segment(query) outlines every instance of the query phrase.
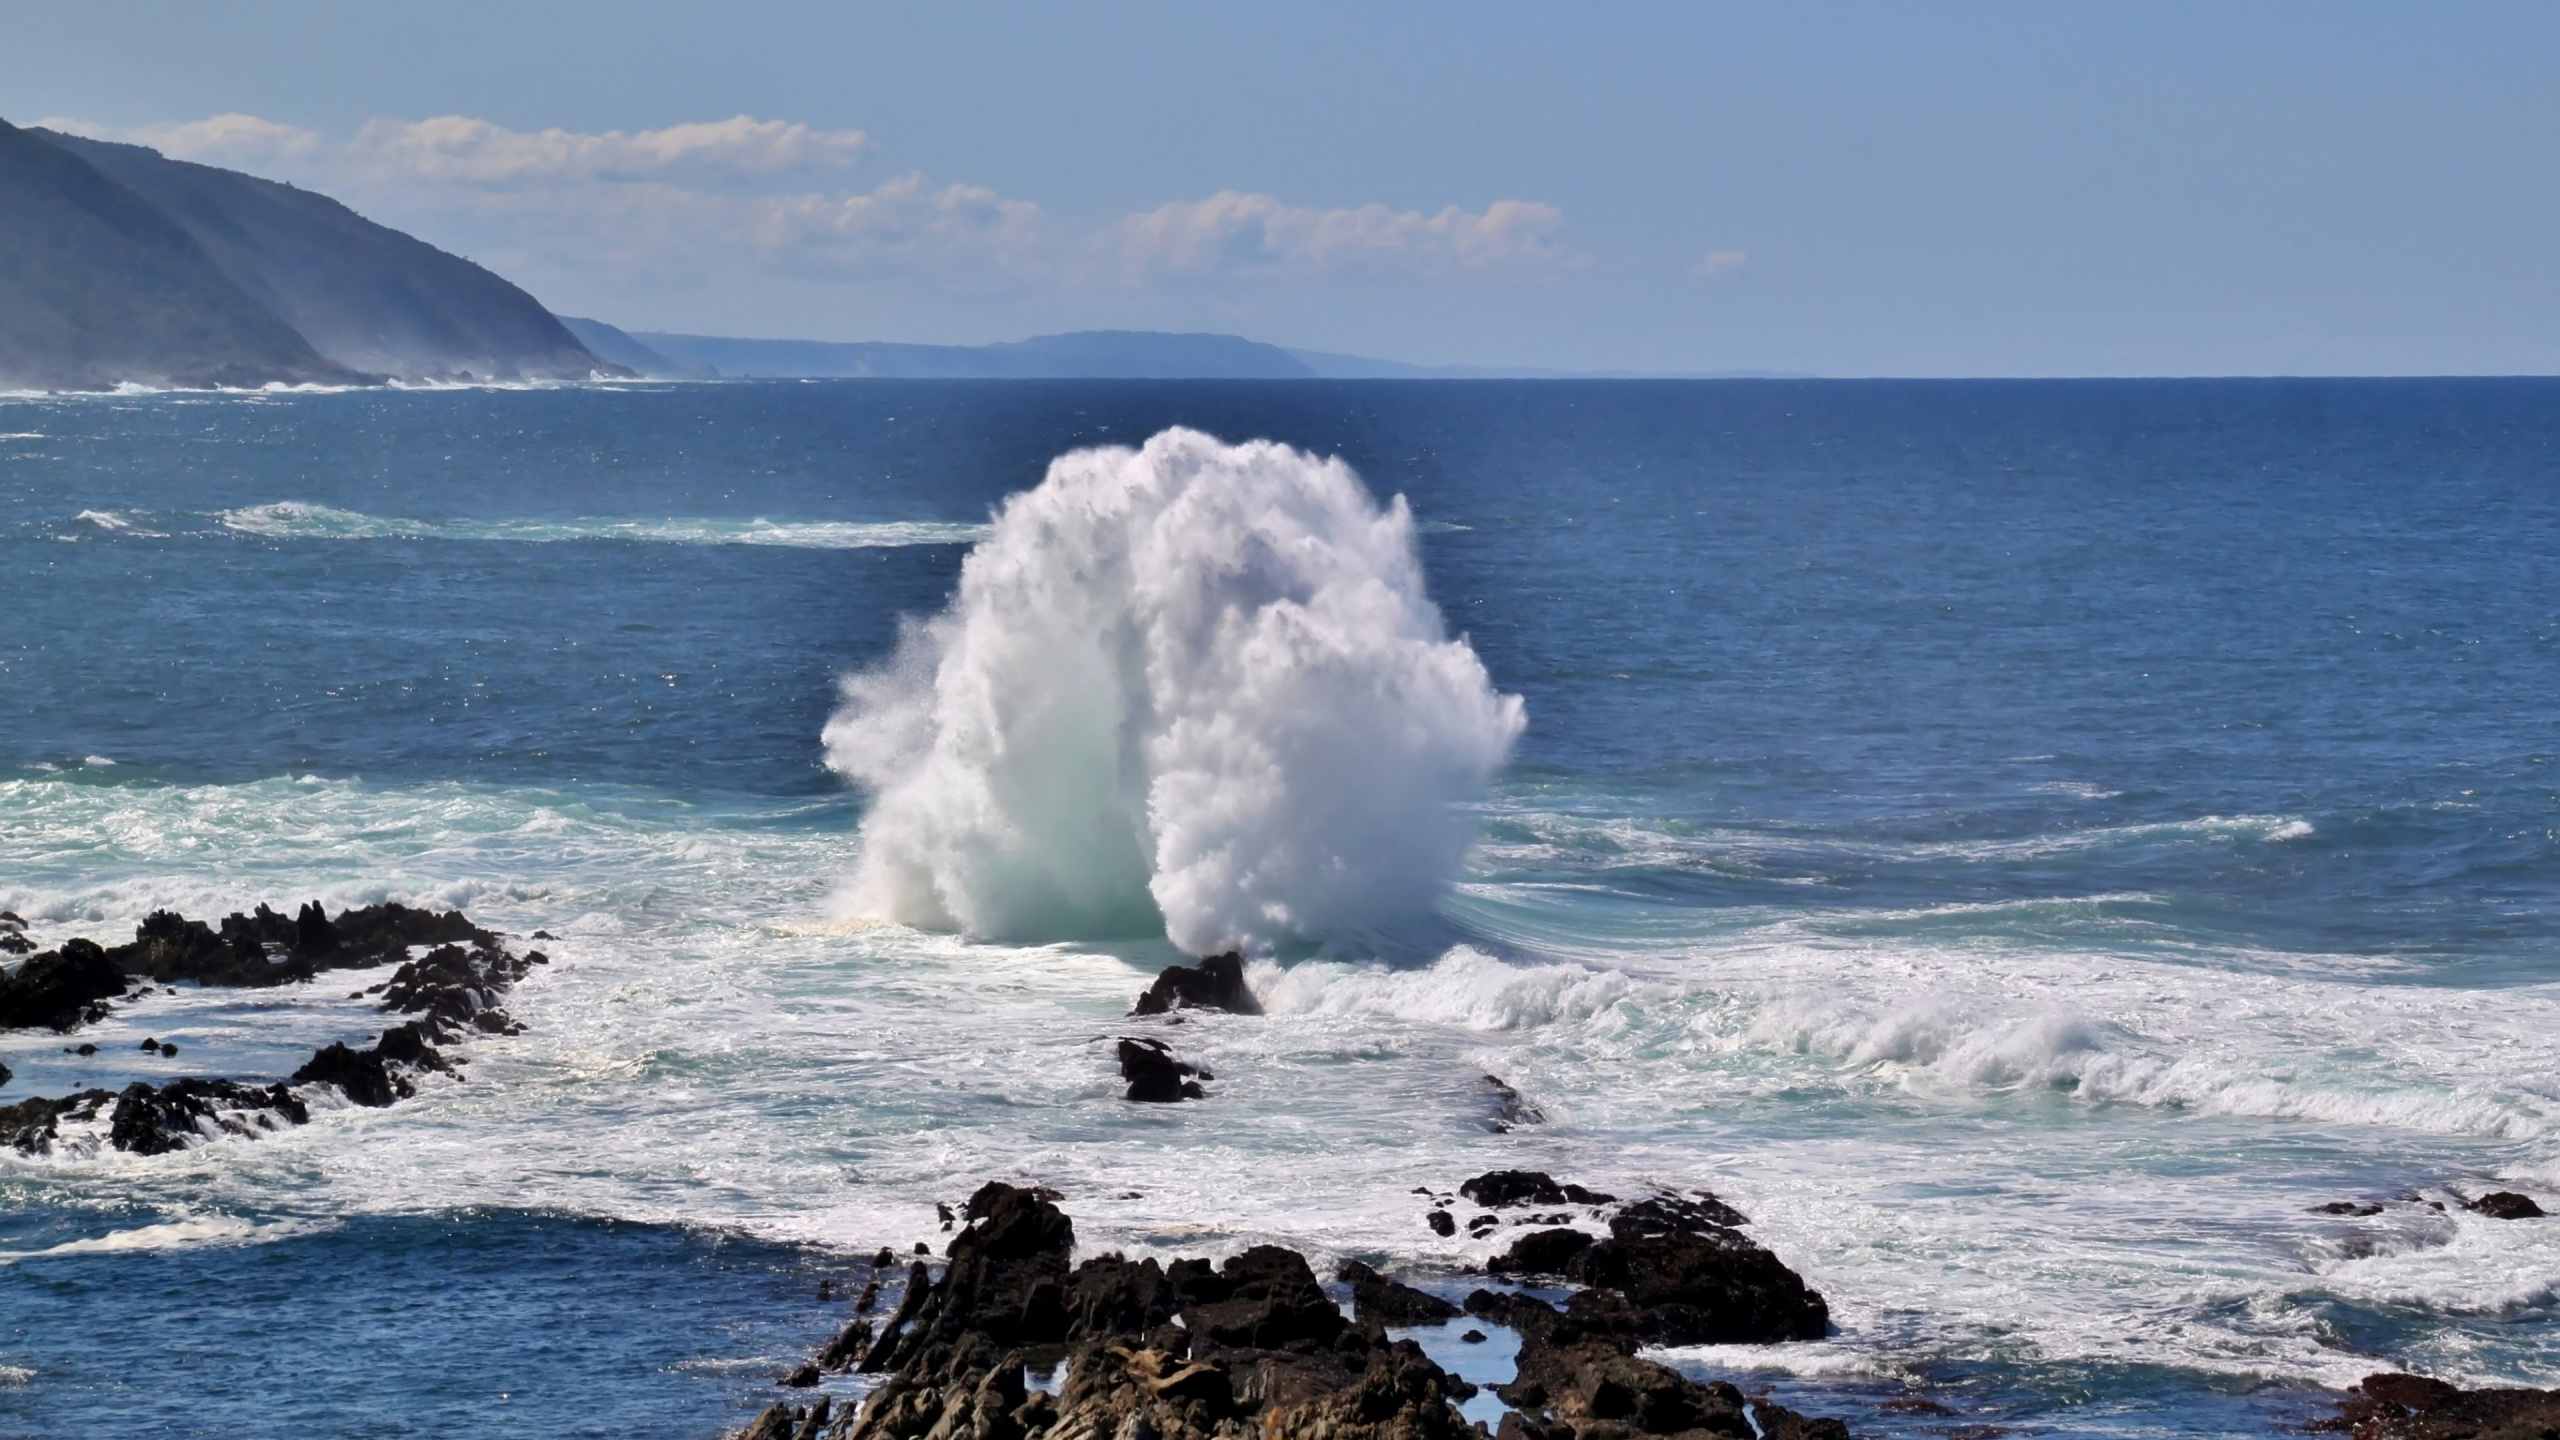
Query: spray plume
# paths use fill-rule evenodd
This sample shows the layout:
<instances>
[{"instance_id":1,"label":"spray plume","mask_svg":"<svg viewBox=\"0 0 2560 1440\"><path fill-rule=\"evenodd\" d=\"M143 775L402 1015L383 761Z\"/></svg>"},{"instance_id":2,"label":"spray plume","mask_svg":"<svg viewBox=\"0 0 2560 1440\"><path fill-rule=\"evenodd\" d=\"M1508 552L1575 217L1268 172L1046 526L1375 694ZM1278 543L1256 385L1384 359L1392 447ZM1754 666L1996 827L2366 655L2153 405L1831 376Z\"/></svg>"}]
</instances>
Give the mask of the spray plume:
<instances>
[{"instance_id":1,"label":"spray plume","mask_svg":"<svg viewBox=\"0 0 2560 1440\"><path fill-rule=\"evenodd\" d=\"M1162 932L1192 954L1359 937L1428 912L1470 838L1455 805L1481 791L1524 727L1520 699L1499 694L1464 638L1452 640L1425 593L1411 515L1401 496L1380 508L1347 465L1265 441L1229 446L1199 432L1171 428L1140 447L1082 450L1054 460L1040 486L1010 499L964 564L955 599L941 615L909 626L888 665L843 681L843 703L823 732L829 765L873 794L848 907L857 915L1022 942Z\"/></svg>"}]
</instances>

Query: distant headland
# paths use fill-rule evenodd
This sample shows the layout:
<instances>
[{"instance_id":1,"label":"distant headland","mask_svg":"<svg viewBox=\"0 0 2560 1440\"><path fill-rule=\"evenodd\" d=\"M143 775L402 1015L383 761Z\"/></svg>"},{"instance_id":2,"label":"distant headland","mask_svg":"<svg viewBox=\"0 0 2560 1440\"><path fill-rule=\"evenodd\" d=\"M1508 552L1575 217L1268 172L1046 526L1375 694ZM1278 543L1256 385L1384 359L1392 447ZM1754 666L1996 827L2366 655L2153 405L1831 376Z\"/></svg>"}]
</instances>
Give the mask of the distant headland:
<instances>
[{"instance_id":1,"label":"distant headland","mask_svg":"<svg viewBox=\"0 0 2560 1440\"><path fill-rule=\"evenodd\" d=\"M621 329L598 320L558 316L504 277L304 188L164 156L153 149L0 122L0 390L83 391L130 385L164 388L579 381L602 378L707 379L824 378L1277 380L1635 378L1622 372L1423 365L1278 346L1228 334L1093 330L976 346L741 338ZM1789 378L1762 371L1642 378Z\"/></svg>"}]
</instances>

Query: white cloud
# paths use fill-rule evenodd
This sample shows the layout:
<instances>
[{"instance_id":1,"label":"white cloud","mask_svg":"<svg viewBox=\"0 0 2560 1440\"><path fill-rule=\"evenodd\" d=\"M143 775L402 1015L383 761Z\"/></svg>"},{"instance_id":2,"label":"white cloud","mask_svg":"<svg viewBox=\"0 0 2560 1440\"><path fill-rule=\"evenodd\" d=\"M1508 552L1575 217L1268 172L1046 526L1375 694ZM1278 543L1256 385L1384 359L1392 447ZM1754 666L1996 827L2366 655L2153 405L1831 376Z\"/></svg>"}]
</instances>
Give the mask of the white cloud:
<instances>
[{"instance_id":1,"label":"white cloud","mask_svg":"<svg viewBox=\"0 0 2560 1440\"><path fill-rule=\"evenodd\" d=\"M146 145L172 158L267 173L302 167L322 158L328 142L317 132L240 113L228 113L196 121L118 129L67 118L49 118L35 123L42 128L85 137Z\"/></svg>"},{"instance_id":2,"label":"white cloud","mask_svg":"<svg viewBox=\"0 0 2560 1440\"><path fill-rule=\"evenodd\" d=\"M1267 195L1229 191L1132 215L1059 224L1031 201L911 173L858 187L844 174L871 152L865 134L747 116L633 132L519 131L469 116L370 120L349 140L249 115L225 114L198 121L117 130L60 119L42 123L76 134L143 143L175 157L291 180L348 202L363 213L466 253L553 270L669 285L747 270L822 280L928 276L946 289L1149 287L1194 276L1230 285L1309 283L1373 275L1420 281L1514 277L1577 268L1585 261L1565 245L1563 214L1550 205L1503 199L1479 211L1293 207Z\"/></svg>"},{"instance_id":3,"label":"white cloud","mask_svg":"<svg viewBox=\"0 0 2560 1440\"><path fill-rule=\"evenodd\" d=\"M870 146L864 132L814 130L803 124L758 119L744 114L723 121L681 124L651 131L586 133L555 129L524 133L466 116L443 116L415 122L379 119L366 123L348 150L349 161L384 174L427 181L502 187L569 182L678 180L700 185L721 185L813 170L842 169L862 157Z\"/></svg>"},{"instance_id":4,"label":"white cloud","mask_svg":"<svg viewBox=\"0 0 2560 1440\"><path fill-rule=\"evenodd\" d=\"M1363 271L1513 273L1571 267L1580 259L1563 245L1563 213L1552 206L1517 200L1499 201L1476 213L1449 206L1434 214L1377 205L1326 210L1287 205L1268 195L1228 191L1197 201L1172 203L1122 220L1117 231L1120 255L1133 272L1186 274L1278 272L1355 273Z\"/></svg>"},{"instance_id":5,"label":"white cloud","mask_svg":"<svg viewBox=\"0 0 2560 1440\"><path fill-rule=\"evenodd\" d=\"M1691 274L1696 278L1709 279L1741 269L1748 263L1745 252L1733 250L1719 250L1707 253L1691 265Z\"/></svg>"},{"instance_id":6,"label":"white cloud","mask_svg":"<svg viewBox=\"0 0 2560 1440\"><path fill-rule=\"evenodd\" d=\"M1040 207L1026 201L1009 200L986 188L955 184L935 186L920 174L909 174L859 194L810 193L761 197L749 211L743 233L759 254L777 265L803 270L858 269L892 261L909 264L966 257L985 264L1015 268L1036 263L1041 236Z\"/></svg>"}]
</instances>

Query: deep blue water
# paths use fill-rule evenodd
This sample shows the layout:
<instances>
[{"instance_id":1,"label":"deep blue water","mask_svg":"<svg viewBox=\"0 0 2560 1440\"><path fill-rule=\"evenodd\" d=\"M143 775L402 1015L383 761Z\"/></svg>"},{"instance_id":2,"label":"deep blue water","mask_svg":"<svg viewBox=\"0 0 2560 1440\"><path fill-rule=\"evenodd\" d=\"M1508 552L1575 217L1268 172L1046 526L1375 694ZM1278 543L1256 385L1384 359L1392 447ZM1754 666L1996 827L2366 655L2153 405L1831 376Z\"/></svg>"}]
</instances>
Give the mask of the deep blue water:
<instances>
[{"instance_id":1,"label":"deep blue water","mask_svg":"<svg viewBox=\"0 0 2560 1440\"><path fill-rule=\"evenodd\" d=\"M1530 718L1456 919L1505 956L1621 950L1673 970L1720 937L1807 933L1883 955L2027 953L2052 961L2370 985L2269 1084L2364 1086L2451 1009L2393 1011L2398 988L2531 1027L2560 973L2560 381L1493 383L743 383L662 388L0 401L0 683L0 897L67 934L127 903L135 876L209 875L268 839L174 856L105 847L118 899L83 892L51 818L92 792L159 827L166 796L310 776L406 795L437 786L734 816L740 834L839 835L859 811L820 760L836 677L884 657L900 621L944 604L966 544L700 543L617 537L630 522L973 524L1071 447L1136 442L1172 423L1336 454L1415 509L1434 598ZM753 1397L746 1358L792 1351L825 1321L790 1304L816 1260L786 1246L548 1213L538 1186L504 1209L349 1218L316 1241L0 1261L0 1363L37 1372L0 1393L0 1426L40 1435L139 1405L149 1434L708 1434ZM2560 1090L2537 1053L2459 1019L2438 1092L2513 1121L2256 1101L2238 1080L2107 1093L2144 1117L2244 1114L2251 1138L2188 1130L2123 1164L2280 1178L2308 1165L2349 1184L2560 1183ZM2253 1428L2307 1404L2301 1361L2268 1359L2263 1381L2145 1353L2096 1382L2084 1362L1985 1351L1934 1371L2003 1423L2110 1434ZM2559 1384L2552 1249L2465 1231L2462 1300L2312 1298L2342 1355ZM0 1197L68 1234L172 1202L132 1166L110 1172L104 1210L0 1159ZM2230 1003L2203 988L2146 1011L2099 1007L2092 1044L2184 1057ZM1966 1126L2095 1124L1996 1066L1959 1102ZM1772 1048L1866 1077L1914 1059L1804 1023ZM1877 1111L1805 1107L1803 1130L1894 1143L1903 1098ZM342 1353L391 1398L353 1399L296 1356ZM2105 1178L2055 1181L2054 1205L2108 1225ZM1800 1403L1854 1402L1881 1381L1787 1380ZM1864 1412L1878 1433L1943 1433L1883 1411ZM2323 1125L2309 1156L2263 1127ZM1893 1333L1927 1349L1928 1316L1899 1315ZM2128 1316L2174 1302L2124 1290Z\"/></svg>"}]
</instances>

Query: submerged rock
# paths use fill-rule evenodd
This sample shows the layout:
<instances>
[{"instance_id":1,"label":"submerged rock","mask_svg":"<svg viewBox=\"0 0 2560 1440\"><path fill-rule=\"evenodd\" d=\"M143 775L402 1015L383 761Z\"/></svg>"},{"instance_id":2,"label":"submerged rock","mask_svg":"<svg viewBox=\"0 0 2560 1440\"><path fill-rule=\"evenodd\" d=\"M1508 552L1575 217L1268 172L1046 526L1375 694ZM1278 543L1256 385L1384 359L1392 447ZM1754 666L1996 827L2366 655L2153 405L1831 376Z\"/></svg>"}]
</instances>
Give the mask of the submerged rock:
<instances>
[{"instance_id":1,"label":"submerged rock","mask_svg":"<svg viewBox=\"0 0 2560 1440\"><path fill-rule=\"evenodd\" d=\"M1360 1261L1346 1261L1338 1269L1337 1278L1351 1284L1356 1317L1364 1323L1373 1319L1386 1326L1414 1326L1440 1323L1463 1313L1456 1304L1384 1276Z\"/></svg>"},{"instance_id":2,"label":"submerged rock","mask_svg":"<svg viewBox=\"0 0 2560 1440\"><path fill-rule=\"evenodd\" d=\"M1544 1171L1503 1170L1484 1173L1460 1184L1459 1195L1491 1209L1531 1205L1581 1204L1600 1205L1614 1203L1616 1197L1572 1184L1560 1184Z\"/></svg>"},{"instance_id":3,"label":"submerged rock","mask_svg":"<svg viewBox=\"0 0 2560 1440\"><path fill-rule=\"evenodd\" d=\"M1492 1133L1507 1133L1518 1126L1543 1124L1546 1118L1541 1110L1524 1099L1517 1090L1499 1077L1487 1074L1480 1076L1491 1108L1483 1120L1484 1127Z\"/></svg>"},{"instance_id":4,"label":"submerged rock","mask_svg":"<svg viewBox=\"0 0 2560 1440\"><path fill-rule=\"evenodd\" d=\"M1122 1076L1128 1083L1125 1098L1133 1102L1164 1103L1206 1098L1206 1093L1193 1077L1215 1078L1196 1066L1177 1058L1163 1042L1144 1038L1120 1038L1116 1051Z\"/></svg>"},{"instance_id":5,"label":"submerged rock","mask_svg":"<svg viewBox=\"0 0 2560 1440\"><path fill-rule=\"evenodd\" d=\"M1262 1015L1263 1010L1244 980L1242 954L1233 952L1206 958L1196 966L1167 966L1138 1000L1132 1013L1139 1015L1163 1014L1175 1009L1198 1008L1244 1015Z\"/></svg>"},{"instance_id":6,"label":"submerged rock","mask_svg":"<svg viewBox=\"0 0 2560 1440\"><path fill-rule=\"evenodd\" d=\"M2348 1392L2338 1420L2322 1428L2345 1429L2354 1440L2535 1440L2560 1432L2560 1390L2500 1389L2463 1390L2441 1381L2404 1373L2372 1374Z\"/></svg>"}]
</instances>

